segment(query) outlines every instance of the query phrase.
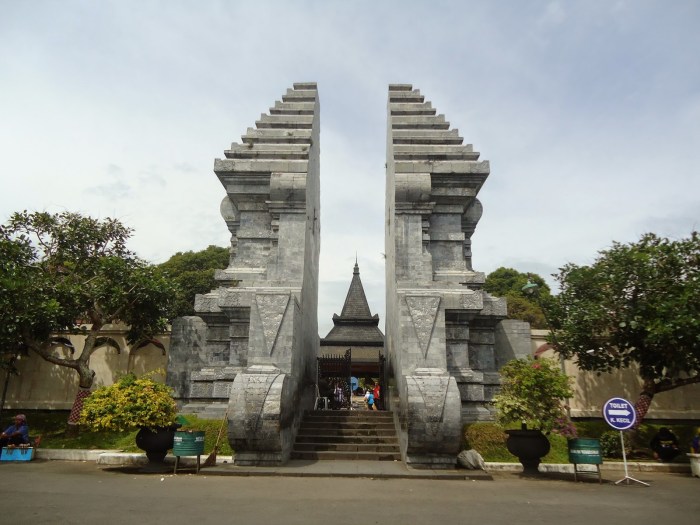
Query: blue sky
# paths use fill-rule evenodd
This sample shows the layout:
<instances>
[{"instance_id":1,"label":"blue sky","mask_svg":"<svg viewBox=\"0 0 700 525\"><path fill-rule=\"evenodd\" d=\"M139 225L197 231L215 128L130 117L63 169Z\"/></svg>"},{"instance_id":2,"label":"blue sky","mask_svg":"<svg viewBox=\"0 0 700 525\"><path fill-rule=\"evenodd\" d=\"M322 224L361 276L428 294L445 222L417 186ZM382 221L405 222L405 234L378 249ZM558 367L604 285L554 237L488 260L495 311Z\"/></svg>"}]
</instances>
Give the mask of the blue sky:
<instances>
[{"instance_id":1,"label":"blue sky","mask_svg":"<svg viewBox=\"0 0 700 525\"><path fill-rule=\"evenodd\" d=\"M613 241L634 241L645 231L681 238L700 226L700 4L695 1L356 1L31 1L0 0L0 221L19 210L78 211L99 217L116 217L136 230L130 246L151 262L162 262L175 252L228 244L228 232L218 210L225 192L212 171L213 163L296 81L317 81L321 106L321 251L319 318L321 337L330 329L332 314L341 310L357 254L370 308L384 319L384 177L387 85L395 82L412 83L491 164L491 174L479 195L485 212L473 238L474 268L487 273L503 265L548 276L567 262L586 264Z\"/></svg>"}]
</instances>

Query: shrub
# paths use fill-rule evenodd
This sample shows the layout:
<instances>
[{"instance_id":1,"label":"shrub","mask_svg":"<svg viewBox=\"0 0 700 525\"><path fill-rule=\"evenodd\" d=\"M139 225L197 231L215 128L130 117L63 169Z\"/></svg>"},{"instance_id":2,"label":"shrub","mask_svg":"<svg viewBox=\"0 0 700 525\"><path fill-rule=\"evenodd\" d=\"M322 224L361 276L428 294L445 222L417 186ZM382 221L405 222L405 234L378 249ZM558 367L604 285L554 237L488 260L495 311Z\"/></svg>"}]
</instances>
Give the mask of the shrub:
<instances>
[{"instance_id":1,"label":"shrub","mask_svg":"<svg viewBox=\"0 0 700 525\"><path fill-rule=\"evenodd\" d=\"M512 461L513 457L507 450L505 443L507 438L503 428L499 425L494 423L473 423L465 426L464 435L467 449L473 449L480 453L486 461Z\"/></svg>"},{"instance_id":2,"label":"shrub","mask_svg":"<svg viewBox=\"0 0 700 525\"><path fill-rule=\"evenodd\" d=\"M556 362L550 359L541 359L535 360L531 357L524 359L515 359L508 362L500 371L502 382L500 392L494 398L499 423L503 424L520 423L531 428L547 432L551 431L559 418L565 417L562 402L573 395L570 385L570 378L563 373Z\"/></svg>"},{"instance_id":3,"label":"shrub","mask_svg":"<svg viewBox=\"0 0 700 525\"><path fill-rule=\"evenodd\" d=\"M604 457L611 458L622 458L622 450L620 440L619 431L610 430L602 433L600 437L600 441L601 451ZM630 439L624 439L625 447L625 454L628 455L632 453L632 444Z\"/></svg>"},{"instance_id":4,"label":"shrub","mask_svg":"<svg viewBox=\"0 0 700 525\"><path fill-rule=\"evenodd\" d=\"M175 422L176 410L176 405L172 395L172 389L164 384L156 382L149 376L138 378L133 374L127 374L111 386L102 387L93 392L84 402L80 423L95 431L105 430L122 431L144 428L154 429L171 426Z\"/></svg>"}]
</instances>

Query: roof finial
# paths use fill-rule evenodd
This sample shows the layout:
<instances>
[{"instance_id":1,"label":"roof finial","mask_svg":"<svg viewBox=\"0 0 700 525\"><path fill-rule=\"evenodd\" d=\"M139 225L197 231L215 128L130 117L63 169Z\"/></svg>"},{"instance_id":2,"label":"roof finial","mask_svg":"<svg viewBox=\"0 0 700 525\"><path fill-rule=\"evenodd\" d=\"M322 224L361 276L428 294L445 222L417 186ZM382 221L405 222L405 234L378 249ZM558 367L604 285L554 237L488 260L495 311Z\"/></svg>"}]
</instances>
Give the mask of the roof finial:
<instances>
[{"instance_id":1,"label":"roof finial","mask_svg":"<svg viewBox=\"0 0 700 525\"><path fill-rule=\"evenodd\" d=\"M359 269L357 257L357 251L356 253L356 259L353 274L355 275L359 275Z\"/></svg>"}]
</instances>

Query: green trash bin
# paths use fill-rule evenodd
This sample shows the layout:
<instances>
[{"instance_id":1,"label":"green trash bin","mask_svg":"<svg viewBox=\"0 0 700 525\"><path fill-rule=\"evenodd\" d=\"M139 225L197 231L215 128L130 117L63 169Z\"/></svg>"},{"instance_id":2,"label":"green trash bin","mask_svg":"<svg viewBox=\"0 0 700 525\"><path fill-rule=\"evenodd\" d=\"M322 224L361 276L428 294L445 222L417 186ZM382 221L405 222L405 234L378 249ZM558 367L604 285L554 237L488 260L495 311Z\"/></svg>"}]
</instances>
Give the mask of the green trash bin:
<instances>
[{"instance_id":1,"label":"green trash bin","mask_svg":"<svg viewBox=\"0 0 700 525\"><path fill-rule=\"evenodd\" d=\"M600 443L599 439L587 438L576 438L568 441L568 449L569 461L574 464L574 477L576 481L578 473L591 473L588 471L582 471L578 470L578 465L596 465L600 483L601 481L600 466L603 462L601 451Z\"/></svg>"},{"instance_id":2,"label":"green trash bin","mask_svg":"<svg viewBox=\"0 0 700 525\"><path fill-rule=\"evenodd\" d=\"M204 453L205 431L176 431L174 436L173 455L178 456L189 456L200 455Z\"/></svg>"},{"instance_id":3,"label":"green trash bin","mask_svg":"<svg viewBox=\"0 0 700 525\"><path fill-rule=\"evenodd\" d=\"M175 462L174 473L176 473L178 468L180 456L197 456L196 471L198 474L200 467L200 455L204 453L205 431L176 431L173 443L173 455L175 455Z\"/></svg>"}]
</instances>

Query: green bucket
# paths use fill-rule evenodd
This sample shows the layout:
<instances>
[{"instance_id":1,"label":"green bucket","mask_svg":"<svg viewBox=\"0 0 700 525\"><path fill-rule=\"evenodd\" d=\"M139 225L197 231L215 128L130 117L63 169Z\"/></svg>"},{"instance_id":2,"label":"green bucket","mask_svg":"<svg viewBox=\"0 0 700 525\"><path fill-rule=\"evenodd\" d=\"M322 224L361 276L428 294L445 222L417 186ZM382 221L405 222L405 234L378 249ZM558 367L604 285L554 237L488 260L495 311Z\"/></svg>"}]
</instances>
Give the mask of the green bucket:
<instances>
[{"instance_id":1,"label":"green bucket","mask_svg":"<svg viewBox=\"0 0 700 525\"><path fill-rule=\"evenodd\" d=\"M599 439L587 438L577 438L568 441L568 448L569 462L575 464L603 464Z\"/></svg>"},{"instance_id":2,"label":"green bucket","mask_svg":"<svg viewBox=\"0 0 700 525\"><path fill-rule=\"evenodd\" d=\"M205 431L176 431L174 436L173 455L178 456L189 456L200 455L204 453Z\"/></svg>"}]
</instances>

